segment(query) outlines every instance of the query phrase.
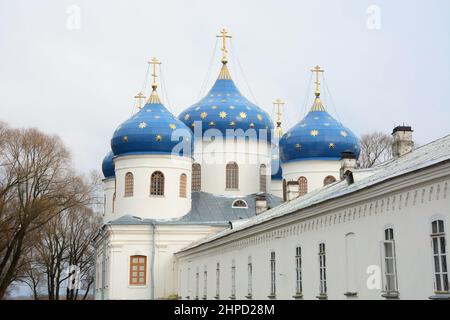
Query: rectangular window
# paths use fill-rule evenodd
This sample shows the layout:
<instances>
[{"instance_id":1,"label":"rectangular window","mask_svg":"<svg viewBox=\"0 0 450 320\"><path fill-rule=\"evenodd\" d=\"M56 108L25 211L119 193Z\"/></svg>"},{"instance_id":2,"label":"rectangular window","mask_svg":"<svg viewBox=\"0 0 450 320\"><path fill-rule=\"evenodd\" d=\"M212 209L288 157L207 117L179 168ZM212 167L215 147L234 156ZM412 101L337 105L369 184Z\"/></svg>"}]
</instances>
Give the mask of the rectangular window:
<instances>
[{"instance_id":1,"label":"rectangular window","mask_svg":"<svg viewBox=\"0 0 450 320\"><path fill-rule=\"evenodd\" d=\"M270 271L271 269L270 278L271 279L270 286L270 296L275 297L276 295L276 258L275 253L273 250L270 255Z\"/></svg>"},{"instance_id":2,"label":"rectangular window","mask_svg":"<svg viewBox=\"0 0 450 320\"><path fill-rule=\"evenodd\" d=\"M199 298L199 269L197 266L196 273L195 295L195 299L198 300Z\"/></svg>"},{"instance_id":3,"label":"rectangular window","mask_svg":"<svg viewBox=\"0 0 450 320\"><path fill-rule=\"evenodd\" d=\"M147 257L145 256L131 256L130 259L130 277L129 281L130 285L146 285L146 279L147 261Z\"/></svg>"},{"instance_id":4,"label":"rectangular window","mask_svg":"<svg viewBox=\"0 0 450 320\"><path fill-rule=\"evenodd\" d=\"M437 220L432 222L432 232L431 236L434 271L434 285L436 293L449 293L449 287L448 270L447 263L446 242L444 226L444 220Z\"/></svg>"},{"instance_id":5,"label":"rectangular window","mask_svg":"<svg viewBox=\"0 0 450 320\"><path fill-rule=\"evenodd\" d=\"M320 282L320 295L326 295L327 293L326 264L326 257L325 244L320 242L319 247L319 262Z\"/></svg>"},{"instance_id":6,"label":"rectangular window","mask_svg":"<svg viewBox=\"0 0 450 320\"><path fill-rule=\"evenodd\" d=\"M385 239L383 242L383 251L384 255L383 260L384 260L383 267L384 268L383 273L384 287L384 291L388 293L394 293L398 291L397 284L397 278L396 261L395 250L394 233L392 228L386 228L385 231Z\"/></svg>"},{"instance_id":7,"label":"rectangular window","mask_svg":"<svg viewBox=\"0 0 450 320\"><path fill-rule=\"evenodd\" d=\"M215 298L218 299L219 299L220 295L220 263L217 263L216 268L216 294Z\"/></svg>"},{"instance_id":8,"label":"rectangular window","mask_svg":"<svg viewBox=\"0 0 450 320\"><path fill-rule=\"evenodd\" d=\"M252 296L252 275L253 271L252 264L252 258L250 255L248 258L248 298L251 298Z\"/></svg>"},{"instance_id":9,"label":"rectangular window","mask_svg":"<svg viewBox=\"0 0 450 320\"><path fill-rule=\"evenodd\" d=\"M301 251L301 247L296 247L295 261L296 273L296 295L301 295L302 293L302 262Z\"/></svg>"},{"instance_id":10,"label":"rectangular window","mask_svg":"<svg viewBox=\"0 0 450 320\"><path fill-rule=\"evenodd\" d=\"M231 271L231 298L235 298L236 294L236 268L235 261L233 258L232 262Z\"/></svg>"},{"instance_id":11,"label":"rectangular window","mask_svg":"<svg viewBox=\"0 0 450 320\"><path fill-rule=\"evenodd\" d=\"M203 299L207 299L207 266L205 266L204 269L204 280L203 295Z\"/></svg>"}]
</instances>

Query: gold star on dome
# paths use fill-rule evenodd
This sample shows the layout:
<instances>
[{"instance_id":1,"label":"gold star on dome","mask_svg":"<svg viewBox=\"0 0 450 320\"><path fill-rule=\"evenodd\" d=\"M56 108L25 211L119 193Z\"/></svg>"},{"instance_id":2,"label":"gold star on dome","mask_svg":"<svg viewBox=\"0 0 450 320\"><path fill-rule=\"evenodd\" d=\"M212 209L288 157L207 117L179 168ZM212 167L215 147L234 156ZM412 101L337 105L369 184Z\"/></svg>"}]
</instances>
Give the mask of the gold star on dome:
<instances>
[{"instance_id":1,"label":"gold star on dome","mask_svg":"<svg viewBox=\"0 0 450 320\"><path fill-rule=\"evenodd\" d=\"M262 115L258 114L257 117L258 120L262 121L263 119Z\"/></svg>"},{"instance_id":2,"label":"gold star on dome","mask_svg":"<svg viewBox=\"0 0 450 320\"><path fill-rule=\"evenodd\" d=\"M316 136L317 136L319 132L317 131L319 130L314 130L316 129L310 131L310 135L315 137Z\"/></svg>"},{"instance_id":3,"label":"gold star on dome","mask_svg":"<svg viewBox=\"0 0 450 320\"><path fill-rule=\"evenodd\" d=\"M235 122L233 121L231 121L230 124L230 126L235 126Z\"/></svg>"},{"instance_id":4,"label":"gold star on dome","mask_svg":"<svg viewBox=\"0 0 450 320\"><path fill-rule=\"evenodd\" d=\"M342 131L340 132L341 136L346 137L348 135L346 131Z\"/></svg>"},{"instance_id":5,"label":"gold star on dome","mask_svg":"<svg viewBox=\"0 0 450 320\"><path fill-rule=\"evenodd\" d=\"M195 127L195 122L192 122L191 125L193 127Z\"/></svg>"},{"instance_id":6,"label":"gold star on dome","mask_svg":"<svg viewBox=\"0 0 450 320\"><path fill-rule=\"evenodd\" d=\"M139 124L139 128L143 129L144 128L148 125L144 122L142 122Z\"/></svg>"},{"instance_id":7,"label":"gold star on dome","mask_svg":"<svg viewBox=\"0 0 450 320\"><path fill-rule=\"evenodd\" d=\"M252 128L254 128L255 125L252 121L252 124L251 122L249 126Z\"/></svg>"},{"instance_id":8,"label":"gold star on dome","mask_svg":"<svg viewBox=\"0 0 450 320\"><path fill-rule=\"evenodd\" d=\"M235 106L231 105L228 107L231 109L235 109Z\"/></svg>"},{"instance_id":9,"label":"gold star on dome","mask_svg":"<svg viewBox=\"0 0 450 320\"><path fill-rule=\"evenodd\" d=\"M206 112L202 112L200 115L201 118L204 119L207 117L207 113Z\"/></svg>"},{"instance_id":10,"label":"gold star on dome","mask_svg":"<svg viewBox=\"0 0 450 320\"><path fill-rule=\"evenodd\" d=\"M209 122L209 126L215 126L215 122L214 121L210 121L212 122Z\"/></svg>"},{"instance_id":11,"label":"gold star on dome","mask_svg":"<svg viewBox=\"0 0 450 320\"><path fill-rule=\"evenodd\" d=\"M221 111L219 114L219 117L223 119L226 118L227 114L225 111Z\"/></svg>"},{"instance_id":12,"label":"gold star on dome","mask_svg":"<svg viewBox=\"0 0 450 320\"><path fill-rule=\"evenodd\" d=\"M227 102L227 99L222 99L219 101L223 103Z\"/></svg>"},{"instance_id":13,"label":"gold star on dome","mask_svg":"<svg viewBox=\"0 0 450 320\"><path fill-rule=\"evenodd\" d=\"M296 143L295 148L300 151L301 149L301 144L297 144Z\"/></svg>"},{"instance_id":14,"label":"gold star on dome","mask_svg":"<svg viewBox=\"0 0 450 320\"><path fill-rule=\"evenodd\" d=\"M174 124L170 124L169 126L173 131L176 127L176 125Z\"/></svg>"},{"instance_id":15,"label":"gold star on dome","mask_svg":"<svg viewBox=\"0 0 450 320\"><path fill-rule=\"evenodd\" d=\"M335 145L334 143L329 143L329 145L328 145L330 149L334 149Z\"/></svg>"},{"instance_id":16,"label":"gold star on dome","mask_svg":"<svg viewBox=\"0 0 450 320\"><path fill-rule=\"evenodd\" d=\"M217 109L217 107L218 106L214 105L210 108L213 109Z\"/></svg>"},{"instance_id":17,"label":"gold star on dome","mask_svg":"<svg viewBox=\"0 0 450 320\"><path fill-rule=\"evenodd\" d=\"M123 139L124 142L128 142L128 136L124 136Z\"/></svg>"},{"instance_id":18,"label":"gold star on dome","mask_svg":"<svg viewBox=\"0 0 450 320\"><path fill-rule=\"evenodd\" d=\"M242 119L246 118L247 116L248 115L244 112L242 112L239 114Z\"/></svg>"},{"instance_id":19,"label":"gold star on dome","mask_svg":"<svg viewBox=\"0 0 450 320\"><path fill-rule=\"evenodd\" d=\"M187 113L184 117L184 120L188 120L190 117L189 113L188 115Z\"/></svg>"},{"instance_id":20,"label":"gold star on dome","mask_svg":"<svg viewBox=\"0 0 450 320\"><path fill-rule=\"evenodd\" d=\"M162 140L162 136L160 135L156 135L155 138L156 141L161 141Z\"/></svg>"}]
</instances>

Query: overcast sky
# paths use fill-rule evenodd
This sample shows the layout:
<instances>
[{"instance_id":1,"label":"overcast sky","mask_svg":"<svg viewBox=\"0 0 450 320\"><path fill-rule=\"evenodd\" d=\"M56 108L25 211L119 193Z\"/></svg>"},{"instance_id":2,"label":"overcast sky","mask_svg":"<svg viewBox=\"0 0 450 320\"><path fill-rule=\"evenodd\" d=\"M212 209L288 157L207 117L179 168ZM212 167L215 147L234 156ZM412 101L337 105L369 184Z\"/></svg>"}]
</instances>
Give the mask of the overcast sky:
<instances>
[{"instance_id":1,"label":"overcast sky","mask_svg":"<svg viewBox=\"0 0 450 320\"><path fill-rule=\"evenodd\" d=\"M227 27L233 36L229 66L233 77L244 94L272 114L272 102L279 97L285 101L285 130L302 118L305 98L309 95L308 108L311 103L313 89L308 87L311 67L320 64L324 69L329 93L324 94L324 102L330 113L359 135L376 130L390 133L395 124L412 124L416 141L423 144L450 133L450 0L409 1L393 0L339 0L317 1L244 0L115 1L107 0L65 1L0 0L0 119L15 127L34 126L46 132L60 135L72 152L77 168L83 171L100 168L102 158L110 147L110 139L115 128L132 114L133 97L142 87L149 58L156 56L161 60L166 93L165 104L176 115L194 103L212 84L220 68L218 47L211 65L211 60L218 30ZM201 87L211 66L211 73L204 91Z\"/></svg>"}]
</instances>

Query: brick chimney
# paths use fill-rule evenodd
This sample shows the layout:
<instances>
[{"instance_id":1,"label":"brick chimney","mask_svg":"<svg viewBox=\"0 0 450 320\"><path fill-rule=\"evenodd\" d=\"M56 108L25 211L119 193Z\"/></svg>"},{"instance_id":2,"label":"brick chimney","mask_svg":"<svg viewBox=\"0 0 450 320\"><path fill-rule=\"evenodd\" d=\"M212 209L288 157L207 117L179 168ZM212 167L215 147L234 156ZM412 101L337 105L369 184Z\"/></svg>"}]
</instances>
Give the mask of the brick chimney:
<instances>
[{"instance_id":1,"label":"brick chimney","mask_svg":"<svg viewBox=\"0 0 450 320\"><path fill-rule=\"evenodd\" d=\"M257 215L263 212L268 210L268 204L267 199L265 195L258 195L256 198L255 205L256 209L255 207L256 213Z\"/></svg>"},{"instance_id":2,"label":"brick chimney","mask_svg":"<svg viewBox=\"0 0 450 320\"><path fill-rule=\"evenodd\" d=\"M396 158L400 157L412 151L414 146L414 143L412 139L412 134L413 130L412 130L411 126L406 126L398 126L394 128L392 134L393 138L392 147L392 153L395 159Z\"/></svg>"},{"instance_id":3,"label":"brick chimney","mask_svg":"<svg viewBox=\"0 0 450 320\"><path fill-rule=\"evenodd\" d=\"M340 178L341 180L346 178L346 176L349 172L353 172L356 168L357 163L356 154L350 150L346 150L341 153L341 157L340 164L341 162L340 173Z\"/></svg>"},{"instance_id":4,"label":"brick chimney","mask_svg":"<svg viewBox=\"0 0 450 320\"><path fill-rule=\"evenodd\" d=\"M289 201L299 197L299 185L298 181L289 181L287 182L286 191L286 200Z\"/></svg>"}]
</instances>

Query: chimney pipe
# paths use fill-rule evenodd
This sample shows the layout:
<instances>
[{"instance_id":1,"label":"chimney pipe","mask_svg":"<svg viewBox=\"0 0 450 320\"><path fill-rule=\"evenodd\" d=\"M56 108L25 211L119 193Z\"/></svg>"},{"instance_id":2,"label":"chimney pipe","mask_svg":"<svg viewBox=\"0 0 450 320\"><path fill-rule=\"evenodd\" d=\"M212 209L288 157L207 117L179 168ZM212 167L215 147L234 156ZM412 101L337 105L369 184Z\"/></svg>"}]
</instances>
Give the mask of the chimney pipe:
<instances>
[{"instance_id":1,"label":"chimney pipe","mask_svg":"<svg viewBox=\"0 0 450 320\"><path fill-rule=\"evenodd\" d=\"M413 130L412 130L411 126L407 126L403 125L404 126L398 126L394 128L392 134L393 138L392 147L392 153L395 159L396 158L400 157L412 151L413 147L414 147L414 143L412 139L412 134Z\"/></svg>"},{"instance_id":2,"label":"chimney pipe","mask_svg":"<svg viewBox=\"0 0 450 320\"><path fill-rule=\"evenodd\" d=\"M346 178L346 176L349 172L353 172L356 168L357 162L356 155L353 151L347 150L346 150L341 153L341 159L340 178L341 180Z\"/></svg>"},{"instance_id":3,"label":"chimney pipe","mask_svg":"<svg viewBox=\"0 0 450 320\"><path fill-rule=\"evenodd\" d=\"M299 197L299 182L297 181L289 181L287 182L286 191L287 201L290 201L294 199Z\"/></svg>"}]
</instances>

